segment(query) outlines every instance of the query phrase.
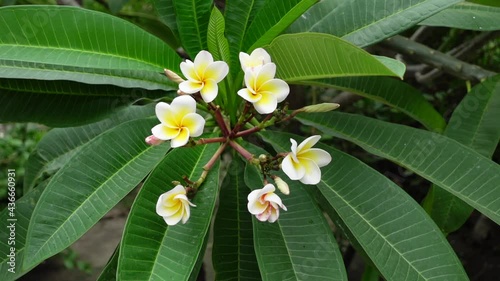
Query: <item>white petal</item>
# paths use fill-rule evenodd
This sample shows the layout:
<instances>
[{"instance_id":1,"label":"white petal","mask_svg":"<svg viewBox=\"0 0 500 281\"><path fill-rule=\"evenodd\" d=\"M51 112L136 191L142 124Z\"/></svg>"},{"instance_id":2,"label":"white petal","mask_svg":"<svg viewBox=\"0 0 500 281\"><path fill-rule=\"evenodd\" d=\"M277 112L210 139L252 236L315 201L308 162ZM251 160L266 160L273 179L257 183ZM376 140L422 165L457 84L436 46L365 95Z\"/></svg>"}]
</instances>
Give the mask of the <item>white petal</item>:
<instances>
[{"instance_id":1,"label":"white petal","mask_svg":"<svg viewBox=\"0 0 500 281\"><path fill-rule=\"evenodd\" d=\"M264 212L268 205L268 203L266 204L261 204L258 200L251 202L249 201L247 205L248 210L251 214L256 215L261 213Z\"/></svg>"},{"instance_id":2,"label":"white petal","mask_svg":"<svg viewBox=\"0 0 500 281\"><path fill-rule=\"evenodd\" d=\"M184 212L182 218L182 223L185 224L188 220L190 216L190 208L189 201L186 200L186 202L183 202L183 206Z\"/></svg>"},{"instance_id":3,"label":"white petal","mask_svg":"<svg viewBox=\"0 0 500 281\"><path fill-rule=\"evenodd\" d=\"M166 126L163 124L159 124L152 128L151 133L152 131L153 136L161 140L170 140L178 136L179 134L179 129L177 128L173 128Z\"/></svg>"},{"instance_id":4,"label":"white petal","mask_svg":"<svg viewBox=\"0 0 500 281\"><path fill-rule=\"evenodd\" d=\"M250 55L250 57L255 61L262 65L266 64L271 62L271 58L269 54L262 48L256 48Z\"/></svg>"},{"instance_id":5,"label":"white petal","mask_svg":"<svg viewBox=\"0 0 500 281\"><path fill-rule=\"evenodd\" d=\"M256 87L255 83L256 79L256 73L252 72L252 71L247 69L244 73L245 73L244 76L245 85L250 91L254 92L256 91Z\"/></svg>"},{"instance_id":6,"label":"white petal","mask_svg":"<svg viewBox=\"0 0 500 281\"><path fill-rule=\"evenodd\" d=\"M205 123L205 119L200 115L196 113L190 113L186 115L185 115L182 121L182 126L188 128L191 137L196 137L200 136L203 132Z\"/></svg>"},{"instance_id":7,"label":"white petal","mask_svg":"<svg viewBox=\"0 0 500 281\"><path fill-rule=\"evenodd\" d=\"M156 104L155 108L155 112L157 117L162 123L166 121L164 120L167 120L169 115L171 114L171 106L168 104L164 102L160 102Z\"/></svg>"},{"instance_id":8,"label":"white petal","mask_svg":"<svg viewBox=\"0 0 500 281\"><path fill-rule=\"evenodd\" d=\"M305 172L306 172L304 167L303 166L299 164L294 162L290 154L283 159L282 164L282 169L285 174L292 180L298 180L304 177Z\"/></svg>"},{"instance_id":9,"label":"white petal","mask_svg":"<svg viewBox=\"0 0 500 281\"><path fill-rule=\"evenodd\" d=\"M266 201L274 203L281 207L283 206L282 200L281 199L277 194L273 193L268 193L265 197L265 199Z\"/></svg>"},{"instance_id":10,"label":"white petal","mask_svg":"<svg viewBox=\"0 0 500 281\"><path fill-rule=\"evenodd\" d=\"M287 83L280 79L271 79L266 82L259 87L259 92L269 92L274 95L277 99L278 102L281 102L286 99L290 91L289 85Z\"/></svg>"},{"instance_id":11,"label":"white petal","mask_svg":"<svg viewBox=\"0 0 500 281\"><path fill-rule=\"evenodd\" d=\"M290 138L290 142L292 143L291 147L291 151L293 159L296 162L298 162L298 159L296 158L297 152L297 143L294 139Z\"/></svg>"},{"instance_id":12,"label":"white petal","mask_svg":"<svg viewBox=\"0 0 500 281\"><path fill-rule=\"evenodd\" d=\"M213 58L211 54L208 51L202 50L196 56L194 60L194 68L200 78L202 76L209 65L213 63Z\"/></svg>"},{"instance_id":13,"label":"white petal","mask_svg":"<svg viewBox=\"0 0 500 281\"><path fill-rule=\"evenodd\" d=\"M268 222L273 223L279 218L279 209L271 208L270 210L270 214L268 220Z\"/></svg>"},{"instance_id":14,"label":"white petal","mask_svg":"<svg viewBox=\"0 0 500 281\"><path fill-rule=\"evenodd\" d=\"M203 100L207 103L211 102L217 97L218 91L218 86L216 82L213 80L209 79L204 81L206 82L200 92L201 95Z\"/></svg>"},{"instance_id":15,"label":"white petal","mask_svg":"<svg viewBox=\"0 0 500 281\"><path fill-rule=\"evenodd\" d=\"M188 60L181 62L180 67L181 71L185 77L189 80L194 81L199 81L200 79L197 74L194 67L194 63L192 61Z\"/></svg>"},{"instance_id":16,"label":"white petal","mask_svg":"<svg viewBox=\"0 0 500 281\"><path fill-rule=\"evenodd\" d=\"M245 70L249 65L250 60L250 56L247 54L243 52L240 52L239 54L239 58L242 69L243 70Z\"/></svg>"},{"instance_id":17,"label":"white petal","mask_svg":"<svg viewBox=\"0 0 500 281\"><path fill-rule=\"evenodd\" d=\"M271 94L267 94L263 93L260 95L262 96L260 100L256 102L253 103L254 107L258 113L263 114L267 114L271 113L275 111L277 107L277 100L275 96Z\"/></svg>"},{"instance_id":18,"label":"white petal","mask_svg":"<svg viewBox=\"0 0 500 281\"><path fill-rule=\"evenodd\" d=\"M171 104L171 107L180 120L182 120L182 117L186 115L187 114L196 112L196 101L191 96L185 95L184 95L174 98Z\"/></svg>"},{"instance_id":19,"label":"white petal","mask_svg":"<svg viewBox=\"0 0 500 281\"><path fill-rule=\"evenodd\" d=\"M171 147L174 148L183 146L188 142L190 135L189 129L188 129L184 127L179 131L179 135L171 140Z\"/></svg>"},{"instance_id":20,"label":"white petal","mask_svg":"<svg viewBox=\"0 0 500 281\"><path fill-rule=\"evenodd\" d=\"M179 85L179 90L187 94L192 94L198 92L203 88L204 84L200 82L195 82L188 80L187 81L181 82Z\"/></svg>"},{"instance_id":21,"label":"white petal","mask_svg":"<svg viewBox=\"0 0 500 281\"><path fill-rule=\"evenodd\" d=\"M219 83L228 74L229 70L228 64L222 61L217 61L212 63L207 67L203 76L204 80L210 79L215 81L215 83Z\"/></svg>"},{"instance_id":22,"label":"white petal","mask_svg":"<svg viewBox=\"0 0 500 281\"><path fill-rule=\"evenodd\" d=\"M256 83L256 87L259 87L269 80L274 79L275 74L276 70L276 65L273 63L269 63L261 67L257 74Z\"/></svg>"},{"instance_id":23,"label":"white petal","mask_svg":"<svg viewBox=\"0 0 500 281\"><path fill-rule=\"evenodd\" d=\"M253 103L259 101L262 97L262 95L258 94L253 94L248 88L244 88L240 90L239 90L237 94L244 99L249 102Z\"/></svg>"},{"instance_id":24,"label":"white petal","mask_svg":"<svg viewBox=\"0 0 500 281\"><path fill-rule=\"evenodd\" d=\"M319 167L323 167L327 165L331 162L332 159L330 154L324 150L323 149L315 148L311 148L306 151L307 152L303 152L299 155L299 159L304 158L309 159L315 162Z\"/></svg>"},{"instance_id":25,"label":"white petal","mask_svg":"<svg viewBox=\"0 0 500 281\"><path fill-rule=\"evenodd\" d=\"M299 181L305 184L314 185L319 183L321 179L321 171L319 167L313 161L304 159L300 162L305 169L305 172L304 176Z\"/></svg>"},{"instance_id":26,"label":"white petal","mask_svg":"<svg viewBox=\"0 0 500 281\"><path fill-rule=\"evenodd\" d=\"M256 215L256 218L260 221L265 222L263 221L267 221L271 214L271 209L273 208L268 208L263 212L261 213Z\"/></svg>"},{"instance_id":27,"label":"white petal","mask_svg":"<svg viewBox=\"0 0 500 281\"><path fill-rule=\"evenodd\" d=\"M266 194L267 193L274 192L275 190L275 188L273 184L266 184L261 190L260 195Z\"/></svg>"},{"instance_id":28,"label":"white petal","mask_svg":"<svg viewBox=\"0 0 500 281\"><path fill-rule=\"evenodd\" d=\"M297 155L298 155L303 151L310 149L312 147L320 140L321 136L317 135L316 135L309 137L300 143L297 150Z\"/></svg>"}]
</instances>

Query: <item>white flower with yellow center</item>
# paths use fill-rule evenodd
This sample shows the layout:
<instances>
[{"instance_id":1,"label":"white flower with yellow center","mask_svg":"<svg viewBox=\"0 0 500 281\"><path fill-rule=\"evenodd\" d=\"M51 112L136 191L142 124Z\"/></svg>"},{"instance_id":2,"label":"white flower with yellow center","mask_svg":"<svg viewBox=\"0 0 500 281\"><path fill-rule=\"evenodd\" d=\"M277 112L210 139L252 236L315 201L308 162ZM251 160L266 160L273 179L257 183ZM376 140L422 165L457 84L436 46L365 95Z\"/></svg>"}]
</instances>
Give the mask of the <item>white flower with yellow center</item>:
<instances>
[{"instance_id":1,"label":"white flower with yellow center","mask_svg":"<svg viewBox=\"0 0 500 281\"><path fill-rule=\"evenodd\" d=\"M156 105L156 115L161 123L152 128L152 132L153 136L160 140L171 140L171 147L173 148L182 146L186 144L190 137L195 137L200 136L203 132L205 121L203 117L196 113L196 101L190 96L185 95L174 98L174 99L170 105L167 103L161 102Z\"/></svg>"},{"instance_id":2,"label":"white flower with yellow center","mask_svg":"<svg viewBox=\"0 0 500 281\"><path fill-rule=\"evenodd\" d=\"M220 61L214 61L212 55L208 52L203 50L198 53L193 62L189 60L184 61L179 65L183 74L187 79L179 84L179 89L183 92L189 94L200 92L201 96L206 103L211 102L216 98L218 91L218 84L228 74L229 68L226 62Z\"/></svg>"},{"instance_id":3,"label":"white flower with yellow center","mask_svg":"<svg viewBox=\"0 0 500 281\"><path fill-rule=\"evenodd\" d=\"M266 64L271 62L271 58L269 54L262 48L257 48L249 55L243 52L239 52L239 58L241 65L242 69L245 71L249 69L249 70L254 71Z\"/></svg>"},{"instance_id":4,"label":"white flower with yellow center","mask_svg":"<svg viewBox=\"0 0 500 281\"><path fill-rule=\"evenodd\" d=\"M253 191L247 196L248 202L247 206L250 213L256 216L257 219L261 221L268 221L272 223L278 219L279 215L279 207L286 211L287 209L283 204L279 196L274 193L275 189L274 185L270 184L266 184L262 189L257 189Z\"/></svg>"},{"instance_id":5,"label":"white flower with yellow center","mask_svg":"<svg viewBox=\"0 0 500 281\"><path fill-rule=\"evenodd\" d=\"M190 217L190 207L196 207L196 205L192 204L189 200L186 195L186 189L181 185L177 185L176 187L160 196L157 202L156 209L157 214L163 217L163 218L168 225L174 225L181 221L184 225Z\"/></svg>"},{"instance_id":6,"label":"white flower with yellow center","mask_svg":"<svg viewBox=\"0 0 500 281\"><path fill-rule=\"evenodd\" d=\"M275 79L276 67L275 63L267 63L257 70L253 71L247 69L244 76L246 88L239 90L238 95L249 102L253 104L255 109L261 114L268 114L273 112L277 108L277 104L282 101L288 96L290 89L287 83L280 79Z\"/></svg>"},{"instance_id":7,"label":"white flower with yellow center","mask_svg":"<svg viewBox=\"0 0 500 281\"><path fill-rule=\"evenodd\" d=\"M329 164L332 159L329 153L324 150L316 148L312 148L319 140L322 137L315 135L304 140L301 144L297 146L297 142L291 138L290 140L292 144L290 153L282 160L282 168L285 174L292 180L300 180L302 183L311 185L318 184L321 179L321 172L320 168Z\"/></svg>"}]
</instances>

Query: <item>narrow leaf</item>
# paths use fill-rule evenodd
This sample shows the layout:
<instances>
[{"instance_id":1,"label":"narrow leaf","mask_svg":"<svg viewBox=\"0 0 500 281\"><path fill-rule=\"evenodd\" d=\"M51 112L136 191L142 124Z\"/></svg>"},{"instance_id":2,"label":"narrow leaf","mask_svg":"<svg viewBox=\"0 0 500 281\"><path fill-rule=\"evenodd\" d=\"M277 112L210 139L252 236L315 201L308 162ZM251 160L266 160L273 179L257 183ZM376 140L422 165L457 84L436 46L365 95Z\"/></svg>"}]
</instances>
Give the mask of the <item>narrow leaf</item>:
<instances>
[{"instance_id":1,"label":"narrow leaf","mask_svg":"<svg viewBox=\"0 0 500 281\"><path fill-rule=\"evenodd\" d=\"M444 135L461 143L471 148L480 154L488 158L491 158L500 140L500 126L498 126L498 120L500 120L500 76L497 75L474 87L456 108L444 133ZM457 197L441 188L433 185L429 194L424 201L424 205L431 216L444 233L449 233L457 230L463 225L470 215L473 209Z\"/></svg>"},{"instance_id":2,"label":"narrow leaf","mask_svg":"<svg viewBox=\"0 0 500 281\"><path fill-rule=\"evenodd\" d=\"M116 281L117 269L119 253L119 245L118 245L113 253L113 254L108 262L102 271L97 280L98 281Z\"/></svg>"},{"instance_id":3,"label":"narrow leaf","mask_svg":"<svg viewBox=\"0 0 500 281\"><path fill-rule=\"evenodd\" d=\"M348 91L373 100L378 101L395 108L401 111L419 122L431 131L442 132L446 124L444 119L424 97L422 93L408 84L393 78L385 77L342 77L307 81L303 84L331 87L342 90Z\"/></svg>"},{"instance_id":4,"label":"narrow leaf","mask_svg":"<svg viewBox=\"0 0 500 281\"><path fill-rule=\"evenodd\" d=\"M359 145L369 152L393 161L411 170L455 195L484 214L495 222L500 223L500 193L500 166L463 145L442 135L422 130L381 121L362 116L336 112L330 112L326 114L302 115L298 119L305 124L313 126L329 134L335 135L353 142Z\"/></svg>"},{"instance_id":5,"label":"narrow leaf","mask_svg":"<svg viewBox=\"0 0 500 281\"><path fill-rule=\"evenodd\" d=\"M28 230L26 256L24 262L24 268L29 267L57 253L73 243L89 229L142 180L158 162L170 147L166 144L158 146L148 146L144 141L145 136L150 135L150 130L159 121L151 119L138 119L120 125L96 138L73 156L72 160L52 178L35 208Z\"/></svg>"},{"instance_id":6,"label":"narrow leaf","mask_svg":"<svg viewBox=\"0 0 500 281\"><path fill-rule=\"evenodd\" d=\"M118 280L188 280L192 274L196 275L199 268L199 257L203 255L204 241L209 228L218 194L218 165L214 166L203 183L192 202L197 206L191 208L190 217L186 224L180 223L174 226L168 226L163 219L156 212L156 203L161 194L173 188L172 181L182 181L184 175L195 182L203 171L202 167L209 161L217 149L217 145L211 144L209 145L174 149L160 162L145 182L134 203L126 224L121 245L118 269Z\"/></svg>"},{"instance_id":7,"label":"narrow leaf","mask_svg":"<svg viewBox=\"0 0 500 281\"><path fill-rule=\"evenodd\" d=\"M462 0L411 0L389 1L357 0L323 0L312 8L295 22L289 31L294 32L316 32L332 34L350 42L360 47L365 47L397 34L415 25L421 21L457 3L462 2Z\"/></svg>"},{"instance_id":8,"label":"narrow leaf","mask_svg":"<svg viewBox=\"0 0 500 281\"><path fill-rule=\"evenodd\" d=\"M222 184L218 209L214 227L214 239L212 259L217 278L217 280L261 280L258 266L254 250L254 246L251 215L247 209L247 197L250 191L244 181L244 177L245 163L238 157L234 157L230 165L226 176Z\"/></svg>"},{"instance_id":9,"label":"narrow leaf","mask_svg":"<svg viewBox=\"0 0 500 281\"><path fill-rule=\"evenodd\" d=\"M357 240L383 275L386 280L427 280L438 278L445 280L468 280L459 260L453 250L437 227L420 206L398 186L379 173L360 161L344 153L322 144L317 144L316 147L326 150L332 157L332 162L322 169L322 178L317 187L335 210ZM290 147L290 137L300 142L305 138L284 133L272 132L264 132L264 139L272 144L278 152L289 151ZM317 188L312 185L308 188Z\"/></svg>"},{"instance_id":10,"label":"narrow leaf","mask_svg":"<svg viewBox=\"0 0 500 281\"><path fill-rule=\"evenodd\" d=\"M299 34L288 34L277 37L270 45L266 47L277 66L277 77L285 80L291 82L324 78L355 76L399 76L377 59L361 49L343 40L331 35L315 33L301 33Z\"/></svg>"},{"instance_id":11,"label":"narrow leaf","mask_svg":"<svg viewBox=\"0 0 500 281\"><path fill-rule=\"evenodd\" d=\"M158 19L169 28L176 38L179 38L179 36L176 17L175 10L173 2L173 0L152 0L152 2L157 13Z\"/></svg>"},{"instance_id":12,"label":"narrow leaf","mask_svg":"<svg viewBox=\"0 0 500 281\"><path fill-rule=\"evenodd\" d=\"M434 26L438 26L471 30L485 31L496 30L500 30L500 7L495 7L463 2L454 5L419 23L421 25Z\"/></svg>"}]
</instances>

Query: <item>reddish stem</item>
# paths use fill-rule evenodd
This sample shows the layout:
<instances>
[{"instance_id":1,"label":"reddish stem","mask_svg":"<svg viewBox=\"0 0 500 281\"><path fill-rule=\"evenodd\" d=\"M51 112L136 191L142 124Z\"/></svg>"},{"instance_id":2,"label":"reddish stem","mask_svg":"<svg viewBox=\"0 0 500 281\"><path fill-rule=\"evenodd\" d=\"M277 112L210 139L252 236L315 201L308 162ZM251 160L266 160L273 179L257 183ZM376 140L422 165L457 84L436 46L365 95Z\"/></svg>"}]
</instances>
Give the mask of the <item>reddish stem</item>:
<instances>
[{"instance_id":1,"label":"reddish stem","mask_svg":"<svg viewBox=\"0 0 500 281\"><path fill-rule=\"evenodd\" d=\"M198 145L202 145L212 143L223 142L227 141L227 138L225 137L216 137L214 138L208 138L206 139L202 138L196 141L195 144Z\"/></svg>"},{"instance_id":2,"label":"reddish stem","mask_svg":"<svg viewBox=\"0 0 500 281\"><path fill-rule=\"evenodd\" d=\"M209 171L226 148L228 144L228 142L226 142L222 144L214 154L210 160L203 166L203 170L205 171Z\"/></svg>"},{"instance_id":3,"label":"reddish stem","mask_svg":"<svg viewBox=\"0 0 500 281\"><path fill-rule=\"evenodd\" d=\"M252 134L261 130L261 128L259 127L253 127L253 128L242 131L239 132L234 135L235 138L244 136Z\"/></svg>"},{"instance_id":4,"label":"reddish stem","mask_svg":"<svg viewBox=\"0 0 500 281\"><path fill-rule=\"evenodd\" d=\"M230 141L229 144L232 147L239 153L248 161L252 161L253 160L253 156L252 154L237 143L234 141Z\"/></svg>"}]
</instances>

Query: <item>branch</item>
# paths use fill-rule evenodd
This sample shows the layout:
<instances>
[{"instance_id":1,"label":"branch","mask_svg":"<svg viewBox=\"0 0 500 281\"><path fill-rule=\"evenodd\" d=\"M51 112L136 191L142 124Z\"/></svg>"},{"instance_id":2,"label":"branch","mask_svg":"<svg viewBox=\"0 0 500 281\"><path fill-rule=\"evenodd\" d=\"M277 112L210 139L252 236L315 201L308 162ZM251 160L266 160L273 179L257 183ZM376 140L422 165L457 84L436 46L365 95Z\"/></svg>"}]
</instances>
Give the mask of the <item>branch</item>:
<instances>
[{"instance_id":1,"label":"branch","mask_svg":"<svg viewBox=\"0 0 500 281\"><path fill-rule=\"evenodd\" d=\"M480 81L488 77L494 76L496 73L484 69L478 66L466 63L451 56L430 48L424 45L410 40L401 36L397 35L382 42L382 44L396 51L410 56L416 60L421 61L427 64L445 71L455 76L469 80L478 80Z\"/></svg>"}]
</instances>

